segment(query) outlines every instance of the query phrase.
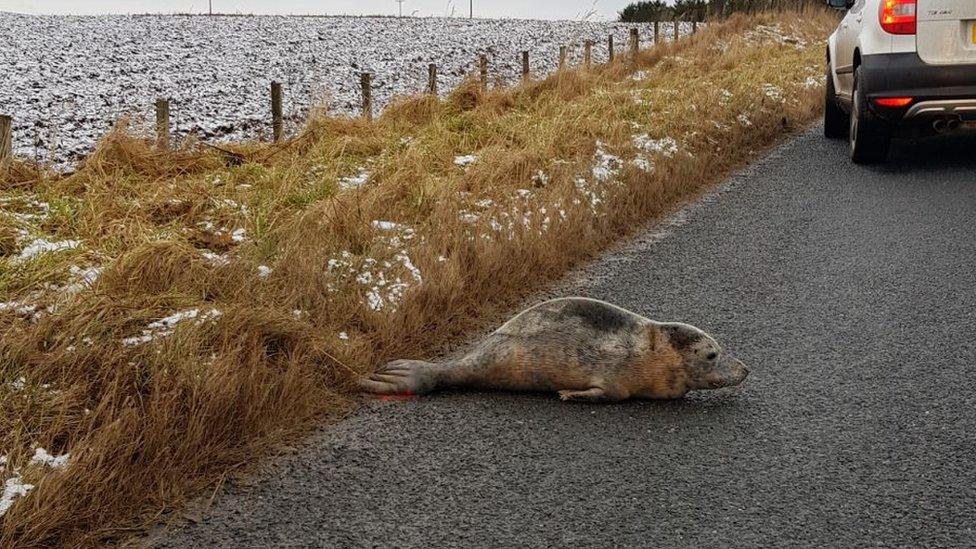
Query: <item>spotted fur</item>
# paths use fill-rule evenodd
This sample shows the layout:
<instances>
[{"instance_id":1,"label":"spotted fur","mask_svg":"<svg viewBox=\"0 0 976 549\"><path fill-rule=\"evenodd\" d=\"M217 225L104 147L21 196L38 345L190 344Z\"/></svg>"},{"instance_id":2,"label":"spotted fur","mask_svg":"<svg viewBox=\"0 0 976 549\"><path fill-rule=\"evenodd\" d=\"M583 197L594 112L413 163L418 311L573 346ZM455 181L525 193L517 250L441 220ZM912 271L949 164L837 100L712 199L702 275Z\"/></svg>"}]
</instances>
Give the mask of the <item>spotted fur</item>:
<instances>
[{"instance_id":1,"label":"spotted fur","mask_svg":"<svg viewBox=\"0 0 976 549\"><path fill-rule=\"evenodd\" d=\"M503 325L460 360L438 364L419 361L397 361L387 364L360 383L364 391L379 394L425 394L444 388L468 388L516 391L557 392L562 399L601 402L621 401L629 398L658 399L679 398L692 389L711 389L740 384L749 372L739 361L726 357L714 339L695 327L676 323L658 323L606 302L584 298L563 298L542 303L526 310Z\"/></svg>"}]
</instances>

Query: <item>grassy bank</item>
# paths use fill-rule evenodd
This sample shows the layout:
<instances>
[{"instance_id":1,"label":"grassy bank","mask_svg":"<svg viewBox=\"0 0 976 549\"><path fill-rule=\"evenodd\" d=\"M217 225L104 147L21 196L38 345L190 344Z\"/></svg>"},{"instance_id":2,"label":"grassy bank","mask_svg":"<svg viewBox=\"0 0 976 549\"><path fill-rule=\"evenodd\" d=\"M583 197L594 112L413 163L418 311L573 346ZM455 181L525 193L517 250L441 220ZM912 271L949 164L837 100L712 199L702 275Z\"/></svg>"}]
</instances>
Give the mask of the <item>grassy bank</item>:
<instances>
[{"instance_id":1,"label":"grassy bank","mask_svg":"<svg viewBox=\"0 0 976 549\"><path fill-rule=\"evenodd\" d=\"M618 239L698 193L817 115L821 101L823 40L836 19L820 11L732 18L681 41L593 70L570 70L514 88L485 91L472 81L441 101L426 97L401 100L375 121L316 117L297 138L282 144L231 145L235 155L187 144L176 152L159 153L143 140L117 130L69 177L39 174L27 165L13 165L0 193L0 469L12 505L2 520L2 546L94 545L130 534L192 497L216 488L224 477L317 423L339 417L356 404L351 390L357 375L391 358L427 358Z\"/></svg>"}]
</instances>

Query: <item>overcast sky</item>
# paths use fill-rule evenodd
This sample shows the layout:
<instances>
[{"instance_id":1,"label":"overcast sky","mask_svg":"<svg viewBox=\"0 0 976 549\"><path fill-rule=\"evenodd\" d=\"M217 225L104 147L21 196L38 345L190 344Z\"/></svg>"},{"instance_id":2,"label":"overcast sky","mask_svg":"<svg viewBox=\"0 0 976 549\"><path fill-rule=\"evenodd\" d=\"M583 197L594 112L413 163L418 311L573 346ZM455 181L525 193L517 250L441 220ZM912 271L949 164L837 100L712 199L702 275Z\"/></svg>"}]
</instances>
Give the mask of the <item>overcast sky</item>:
<instances>
[{"instance_id":1,"label":"overcast sky","mask_svg":"<svg viewBox=\"0 0 976 549\"><path fill-rule=\"evenodd\" d=\"M157 0L0 0L0 11L42 14L68 14L206 12L208 0L172 0L164 2ZM582 19L592 12L590 18L601 19L613 18L629 0L474 0L475 15L480 17L511 18ZM213 0L215 11L237 13L296 14L353 14L358 15L377 14L392 15L398 13L397 0ZM424 16L442 16L451 14L467 16L470 0L403 0L404 14L414 13Z\"/></svg>"}]
</instances>

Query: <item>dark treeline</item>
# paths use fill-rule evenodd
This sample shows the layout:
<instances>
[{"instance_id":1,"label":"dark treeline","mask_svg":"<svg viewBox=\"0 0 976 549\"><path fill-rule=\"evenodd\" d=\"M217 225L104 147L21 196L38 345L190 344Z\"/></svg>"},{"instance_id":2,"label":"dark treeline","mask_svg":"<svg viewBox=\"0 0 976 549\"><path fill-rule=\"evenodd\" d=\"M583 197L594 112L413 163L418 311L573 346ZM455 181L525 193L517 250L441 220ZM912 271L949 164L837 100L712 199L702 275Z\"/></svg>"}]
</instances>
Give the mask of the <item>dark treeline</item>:
<instances>
[{"instance_id":1,"label":"dark treeline","mask_svg":"<svg viewBox=\"0 0 976 549\"><path fill-rule=\"evenodd\" d=\"M707 2L703 0L677 0L672 7L662 0L655 0L651 1L641 1L630 4L619 13L621 22L646 22L668 20L676 18L684 19L688 16L692 16L703 11L707 6Z\"/></svg>"},{"instance_id":2,"label":"dark treeline","mask_svg":"<svg viewBox=\"0 0 976 549\"><path fill-rule=\"evenodd\" d=\"M671 5L663 0L633 2L619 13L620 22L641 22L664 21L675 19L688 20L702 20L706 17L720 17L736 12L743 12L752 13L767 10L798 8L808 5L824 6L824 0L675 0Z\"/></svg>"}]
</instances>

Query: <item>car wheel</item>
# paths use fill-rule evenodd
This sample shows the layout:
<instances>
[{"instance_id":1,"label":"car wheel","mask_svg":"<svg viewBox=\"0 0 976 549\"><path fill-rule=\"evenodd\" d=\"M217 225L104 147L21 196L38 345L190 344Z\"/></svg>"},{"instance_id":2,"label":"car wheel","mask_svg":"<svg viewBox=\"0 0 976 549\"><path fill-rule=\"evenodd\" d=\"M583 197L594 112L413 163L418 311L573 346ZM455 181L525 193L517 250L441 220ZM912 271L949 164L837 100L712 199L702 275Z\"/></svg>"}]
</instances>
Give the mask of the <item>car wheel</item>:
<instances>
[{"instance_id":1,"label":"car wheel","mask_svg":"<svg viewBox=\"0 0 976 549\"><path fill-rule=\"evenodd\" d=\"M826 138L834 139L847 138L850 126L849 115L841 109L836 99L836 92L831 67L828 63L826 75L824 117L824 134Z\"/></svg>"},{"instance_id":2,"label":"car wheel","mask_svg":"<svg viewBox=\"0 0 976 549\"><path fill-rule=\"evenodd\" d=\"M870 109L866 98L860 88L862 69L858 68L855 72L849 135L852 160L856 163L867 164L884 162L887 158L890 145L892 132L888 123L874 114Z\"/></svg>"}]
</instances>

